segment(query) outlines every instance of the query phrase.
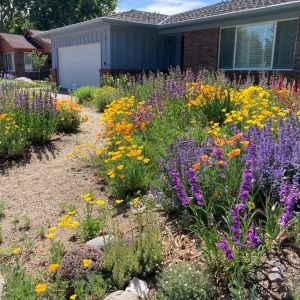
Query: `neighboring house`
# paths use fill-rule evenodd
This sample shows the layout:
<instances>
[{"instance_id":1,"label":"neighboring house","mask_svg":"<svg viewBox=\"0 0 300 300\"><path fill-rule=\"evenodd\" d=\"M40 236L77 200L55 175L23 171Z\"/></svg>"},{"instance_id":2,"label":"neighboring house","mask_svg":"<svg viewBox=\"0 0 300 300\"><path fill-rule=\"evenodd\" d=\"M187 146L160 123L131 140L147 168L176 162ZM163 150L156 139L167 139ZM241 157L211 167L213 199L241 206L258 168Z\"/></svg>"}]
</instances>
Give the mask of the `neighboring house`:
<instances>
[{"instance_id":1,"label":"neighboring house","mask_svg":"<svg viewBox=\"0 0 300 300\"><path fill-rule=\"evenodd\" d=\"M223 70L229 73L235 73L264 70L283 73L290 77L300 79L300 32L299 28L300 0L231 0L190 11L170 16L133 10L106 16L37 34L33 37L52 38L52 76L58 80L59 85L66 88L72 88L88 84L99 84L101 74L114 74L120 72L139 72L143 70L166 70L171 66L180 66L184 69L191 68L196 71L202 68L213 70Z\"/></svg>"},{"instance_id":2,"label":"neighboring house","mask_svg":"<svg viewBox=\"0 0 300 300\"><path fill-rule=\"evenodd\" d=\"M49 58L45 66L41 71L40 78L44 78L49 76L49 71L51 64L51 39L37 38L33 37L33 35L42 32L35 30L28 30L24 35L20 35L4 33L0 33L0 69L1 73L10 74L17 77L25 77L33 79L38 79L38 73L32 64L31 57L30 55L32 51L37 50L49 56Z\"/></svg>"}]
</instances>

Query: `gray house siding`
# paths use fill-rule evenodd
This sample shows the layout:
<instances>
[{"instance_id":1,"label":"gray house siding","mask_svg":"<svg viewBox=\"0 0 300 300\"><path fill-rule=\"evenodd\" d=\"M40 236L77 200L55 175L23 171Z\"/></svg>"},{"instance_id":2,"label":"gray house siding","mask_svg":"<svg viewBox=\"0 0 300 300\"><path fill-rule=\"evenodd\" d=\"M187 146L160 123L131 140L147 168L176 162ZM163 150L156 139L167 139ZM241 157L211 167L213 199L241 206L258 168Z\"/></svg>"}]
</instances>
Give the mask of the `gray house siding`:
<instances>
[{"instance_id":1,"label":"gray house siding","mask_svg":"<svg viewBox=\"0 0 300 300\"><path fill-rule=\"evenodd\" d=\"M111 68L111 54L110 56L111 51L110 46L111 48L110 39L110 25L106 25L108 26L96 28L91 30L91 29L78 32L74 32L63 35L55 36L52 39L52 68L57 70L58 66L58 48L71 46L82 45L91 43L95 43L99 42L101 45L101 51L102 55L101 64L101 68Z\"/></svg>"},{"instance_id":2,"label":"gray house siding","mask_svg":"<svg viewBox=\"0 0 300 300\"><path fill-rule=\"evenodd\" d=\"M180 46L181 36L175 35L170 36L158 35L157 30L152 29L138 28L140 27L118 26L111 26L111 69L116 70L126 70L130 71L141 70L165 70L171 65L175 66L180 64L181 52L181 44Z\"/></svg>"}]
</instances>

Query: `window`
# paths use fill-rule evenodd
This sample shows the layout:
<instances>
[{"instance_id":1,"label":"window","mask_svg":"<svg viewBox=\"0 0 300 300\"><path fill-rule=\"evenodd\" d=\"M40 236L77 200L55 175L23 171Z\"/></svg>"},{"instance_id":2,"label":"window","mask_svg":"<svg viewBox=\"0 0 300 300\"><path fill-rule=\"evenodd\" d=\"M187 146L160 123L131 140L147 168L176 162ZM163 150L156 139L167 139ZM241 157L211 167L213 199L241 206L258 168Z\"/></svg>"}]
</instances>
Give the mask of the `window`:
<instances>
[{"instance_id":1,"label":"window","mask_svg":"<svg viewBox=\"0 0 300 300\"><path fill-rule=\"evenodd\" d=\"M298 20L293 20L247 25L221 29L219 61L219 69L235 69L248 70L267 69L292 69L293 67L294 53Z\"/></svg>"},{"instance_id":2,"label":"window","mask_svg":"<svg viewBox=\"0 0 300 300\"><path fill-rule=\"evenodd\" d=\"M14 54L12 53L8 53L4 54L5 70L6 71L13 71L11 72L15 71L15 67Z\"/></svg>"},{"instance_id":3,"label":"window","mask_svg":"<svg viewBox=\"0 0 300 300\"><path fill-rule=\"evenodd\" d=\"M31 53L24 53L24 62L25 72L31 72L36 71L36 67L35 69L32 63Z\"/></svg>"}]
</instances>

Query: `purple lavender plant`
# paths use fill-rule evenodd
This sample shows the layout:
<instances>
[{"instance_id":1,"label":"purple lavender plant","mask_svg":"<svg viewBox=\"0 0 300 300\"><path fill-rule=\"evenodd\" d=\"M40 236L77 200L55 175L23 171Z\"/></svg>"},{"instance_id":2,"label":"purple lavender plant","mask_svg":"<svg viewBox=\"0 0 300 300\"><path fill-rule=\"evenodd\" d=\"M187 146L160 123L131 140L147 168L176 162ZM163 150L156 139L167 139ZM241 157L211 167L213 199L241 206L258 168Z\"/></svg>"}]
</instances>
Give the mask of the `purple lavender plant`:
<instances>
[{"instance_id":1,"label":"purple lavender plant","mask_svg":"<svg viewBox=\"0 0 300 300\"><path fill-rule=\"evenodd\" d=\"M202 206L204 206L203 197L203 196L200 191L199 186L198 188L197 178L194 171L192 167L190 168L189 169L189 173L190 185L194 196L197 202L197 205Z\"/></svg>"},{"instance_id":2,"label":"purple lavender plant","mask_svg":"<svg viewBox=\"0 0 300 300\"><path fill-rule=\"evenodd\" d=\"M234 258L232 249L230 248L226 239L222 234L220 234L221 238L221 240L220 241L216 243L216 245L224 254L227 260L231 261Z\"/></svg>"},{"instance_id":3,"label":"purple lavender plant","mask_svg":"<svg viewBox=\"0 0 300 300\"><path fill-rule=\"evenodd\" d=\"M184 190L184 188L178 175L177 171L174 169L173 171L172 169L171 176L173 181L174 187L180 200L181 200L182 206L186 206L189 205L190 201L186 194Z\"/></svg>"},{"instance_id":4,"label":"purple lavender plant","mask_svg":"<svg viewBox=\"0 0 300 300\"><path fill-rule=\"evenodd\" d=\"M280 202L284 205L283 212L278 222L281 227L286 228L289 226L289 223L293 216L296 203L299 197L299 189L293 185L286 182L284 182L281 187L280 194L281 195Z\"/></svg>"}]
</instances>

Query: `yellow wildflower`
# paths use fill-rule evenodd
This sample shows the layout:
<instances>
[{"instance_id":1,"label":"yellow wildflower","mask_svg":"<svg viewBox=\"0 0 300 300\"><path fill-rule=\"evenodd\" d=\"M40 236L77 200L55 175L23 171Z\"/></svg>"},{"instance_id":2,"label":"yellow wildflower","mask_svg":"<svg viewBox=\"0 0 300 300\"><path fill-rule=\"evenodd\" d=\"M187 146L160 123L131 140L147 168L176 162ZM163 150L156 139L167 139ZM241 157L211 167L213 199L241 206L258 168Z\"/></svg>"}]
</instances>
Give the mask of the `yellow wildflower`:
<instances>
[{"instance_id":1,"label":"yellow wildflower","mask_svg":"<svg viewBox=\"0 0 300 300\"><path fill-rule=\"evenodd\" d=\"M35 288L35 292L39 294L40 294L46 291L48 287L49 286L45 283L40 283L36 285Z\"/></svg>"},{"instance_id":2,"label":"yellow wildflower","mask_svg":"<svg viewBox=\"0 0 300 300\"><path fill-rule=\"evenodd\" d=\"M88 268L92 262L92 260L90 259L83 259L82 262L83 267Z\"/></svg>"},{"instance_id":3,"label":"yellow wildflower","mask_svg":"<svg viewBox=\"0 0 300 300\"><path fill-rule=\"evenodd\" d=\"M130 205L136 205L134 204L138 203L139 200L140 198L141 197L137 197L133 199L130 203Z\"/></svg>"},{"instance_id":4,"label":"yellow wildflower","mask_svg":"<svg viewBox=\"0 0 300 300\"><path fill-rule=\"evenodd\" d=\"M100 200L96 200L96 204L100 206L105 205L106 201L101 199Z\"/></svg>"},{"instance_id":5,"label":"yellow wildflower","mask_svg":"<svg viewBox=\"0 0 300 300\"><path fill-rule=\"evenodd\" d=\"M119 170L123 170L124 169L124 165L118 165L117 168Z\"/></svg>"},{"instance_id":6,"label":"yellow wildflower","mask_svg":"<svg viewBox=\"0 0 300 300\"><path fill-rule=\"evenodd\" d=\"M70 296L70 300L74 300L78 297L76 296L78 295L74 294Z\"/></svg>"},{"instance_id":7,"label":"yellow wildflower","mask_svg":"<svg viewBox=\"0 0 300 300\"><path fill-rule=\"evenodd\" d=\"M19 247L17 248L16 248L12 250L12 254L17 255L21 253L21 248Z\"/></svg>"},{"instance_id":8,"label":"yellow wildflower","mask_svg":"<svg viewBox=\"0 0 300 300\"><path fill-rule=\"evenodd\" d=\"M50 273L51 272L53 273L56 272L58 270L59 266L59 264L51 264L48 269Z\"/></svg>"},{"instance_id":9,"label":"yellow wildflower","mask_svg":"<svg viewBox=\"0 0 300 300\"><path fill-rule=\"evenodd\" d=\"M119 204L125 201L122 199L118 199L116 200L115 201L116 204Z\"/></svg>"}]
</instances>

